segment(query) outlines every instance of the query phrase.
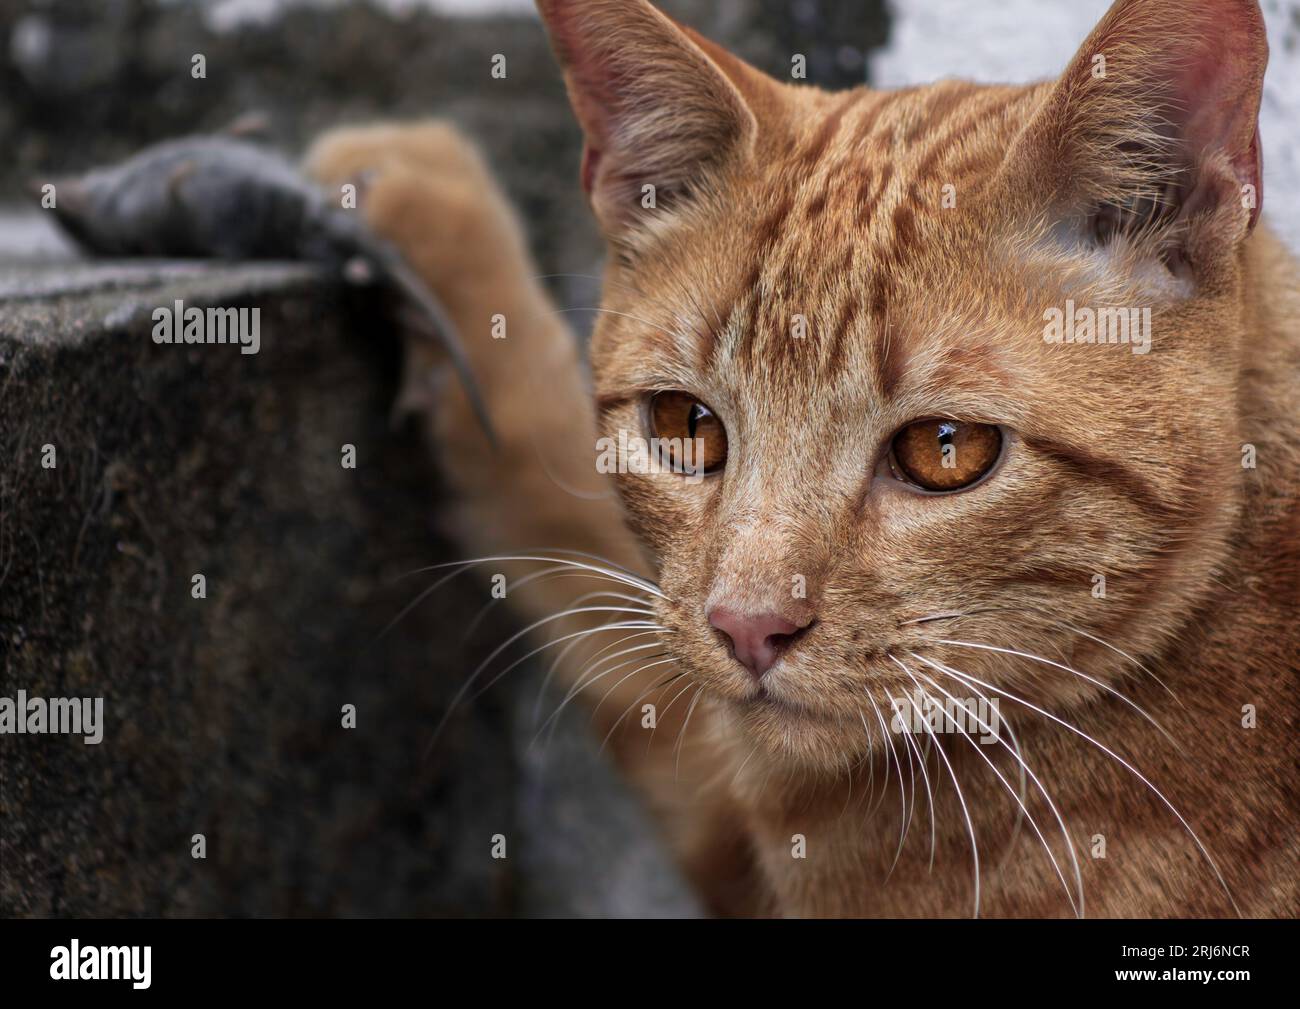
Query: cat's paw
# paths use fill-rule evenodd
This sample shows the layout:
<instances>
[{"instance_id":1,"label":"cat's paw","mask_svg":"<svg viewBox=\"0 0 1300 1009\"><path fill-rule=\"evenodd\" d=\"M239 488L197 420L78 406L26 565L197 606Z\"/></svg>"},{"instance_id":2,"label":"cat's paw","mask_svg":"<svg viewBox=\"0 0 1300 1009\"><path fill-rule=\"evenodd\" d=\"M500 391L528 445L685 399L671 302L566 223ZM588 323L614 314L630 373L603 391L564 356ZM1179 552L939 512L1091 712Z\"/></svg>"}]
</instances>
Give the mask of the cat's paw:
<instances>
[{"instance_id":1,"label":"cat's paw","mask_svg":"<svg viewBox=\"0 0 1300 1009\"><path fill-rule=\"evenodd\" d=\"M350 197L372 231L394 244L429 286L446 298L454 298L457 286L481 277L504 254L519 250L519 229L476 147L452 125L438 120L408 124L382 124L334 129L318 137L303 159L304 170L325 188Z\"/></svg>"},{"instance_id":2,"label":"cat's paw","mask_svg":"<svg viewBox=\"0 0 1300 1009\"><path fill-rule=\"evenodd\" d=\"M456 127L446 122L434 120L414 123L390 123L336 128L323 133L312 145L303 161L307 173L322 182L330 182L397 164L403 164L422 169L434 180L469 177L486 173L475 147Z\"/></svg>"}]
</instances>

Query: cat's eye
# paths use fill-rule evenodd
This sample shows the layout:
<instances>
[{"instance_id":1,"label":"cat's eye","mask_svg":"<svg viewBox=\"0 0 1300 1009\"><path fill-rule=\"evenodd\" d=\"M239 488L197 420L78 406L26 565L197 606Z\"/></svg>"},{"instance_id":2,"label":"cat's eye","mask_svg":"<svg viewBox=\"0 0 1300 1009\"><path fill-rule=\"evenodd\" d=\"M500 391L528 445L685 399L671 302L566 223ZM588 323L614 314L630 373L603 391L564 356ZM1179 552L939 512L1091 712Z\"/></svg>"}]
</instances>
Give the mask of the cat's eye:
<instances>
[{"instance_id":1,"label":"cat's eye","mask_svg":"<svg viewBox=\"0 0 1300 1009\"><path fill-rule=\"evenodd\" d=\"M890 466L897 478L930 492L951 492L970 486L986 474L998 460L1002 449L1002 435L998 426L945 419L932 419L912 423L897 433L890 448Z\"/></svg>"},{"instance_id":2,"label":"cat's eye","mask_svg":"<svg viewBox=\"0 0 1300 1009\"><path fill-rule=\"evenodd\" d=\"M652 436L657 439L661 456L675 471L685 473L713 473L723 468L727 454L727 437L724 425L711 408L696 398L684 392L663 391L653 394L649 404L649 416Z\"/></svg>"}]
</instances>

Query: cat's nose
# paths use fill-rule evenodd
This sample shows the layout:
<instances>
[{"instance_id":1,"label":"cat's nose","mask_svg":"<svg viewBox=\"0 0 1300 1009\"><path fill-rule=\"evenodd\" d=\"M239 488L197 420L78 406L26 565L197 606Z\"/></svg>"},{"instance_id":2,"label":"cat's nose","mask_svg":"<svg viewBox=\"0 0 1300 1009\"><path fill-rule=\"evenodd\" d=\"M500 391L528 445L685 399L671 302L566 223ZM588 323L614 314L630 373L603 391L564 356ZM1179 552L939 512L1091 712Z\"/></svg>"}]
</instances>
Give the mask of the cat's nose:
<instances>
[{"instance_id":1,"label":"cat's nose","mask_svg":"<svg viewBox=\"0 0 1300 1009\"><path fill-rule=\"evenodd\" d=\"M756 680L760 680L797 638L811 623L811 618L800 626L774 612L755 615L742 615L718 606L708 613L709 623L728 637L731 641L735 658L750 671Z\"/></svg>"}]
</instances>

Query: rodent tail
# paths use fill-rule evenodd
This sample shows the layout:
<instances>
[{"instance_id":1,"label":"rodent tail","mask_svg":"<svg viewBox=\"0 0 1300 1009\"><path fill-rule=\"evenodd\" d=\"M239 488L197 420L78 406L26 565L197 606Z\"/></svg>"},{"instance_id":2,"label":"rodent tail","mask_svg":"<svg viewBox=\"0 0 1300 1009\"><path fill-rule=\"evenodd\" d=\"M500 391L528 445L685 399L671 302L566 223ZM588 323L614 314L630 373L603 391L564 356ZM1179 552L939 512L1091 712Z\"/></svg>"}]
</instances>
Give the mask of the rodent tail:
<instances>
[{"instance_id":1,"label":"rodent tail","mask_svg":"<svg viewBox=\"0 0 1300 1009\"><path fill-rule=\"evenodd\" d=\"M367 243L365 252L379 264L382 274L386 277L427 316L433 334L449 356L477 418L494 449L498 446L498 441L480 385L473 371L458 329L439 300L394 247L377 239Z\"/></svg>"}]
</instances>

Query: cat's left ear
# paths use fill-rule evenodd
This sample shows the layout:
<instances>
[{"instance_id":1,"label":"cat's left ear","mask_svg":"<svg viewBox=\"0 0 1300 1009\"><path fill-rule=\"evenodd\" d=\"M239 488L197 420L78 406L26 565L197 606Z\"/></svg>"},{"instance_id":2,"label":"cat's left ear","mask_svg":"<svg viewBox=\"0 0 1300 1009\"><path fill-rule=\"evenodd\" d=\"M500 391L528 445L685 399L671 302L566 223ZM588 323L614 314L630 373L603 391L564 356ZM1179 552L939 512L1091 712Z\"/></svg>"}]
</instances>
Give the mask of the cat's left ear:
<instances>
[{"instance_id":1,"label":"cat's left ear","mask_svg":"<svg viewBox=\"0 0 1300 1009\"><path fill-rule=\"evenodd\" d=\"M720 59L737 74L749 69L676 24L645 0L538 0L539 9L564 72L570 100L586 135L581 176L596 215L608 237L616 239L648 218L647 210L668 209L688 200L725 161L749 149L757 130L756 121L740 91L718 63Z\"/></svg>"},{"instance_id":2,"label":"cat's left ear","mask_svg":"<svg viewBox=\"0 0 1300 1009\"><path fill-rule=\"evenodd\" d=\"M1232 212L1234 238L1245 238L1256 223L1262 198L1262 171L1258 116L1268 51L1263 18L1257 0L1118 0L1090 35L1013 147L1063 203L1090 201L1103 211L1102 224L1116 228L1143 228L1162 219L1191 218L1215 209Z\"/></svg>"}]
</instances>

